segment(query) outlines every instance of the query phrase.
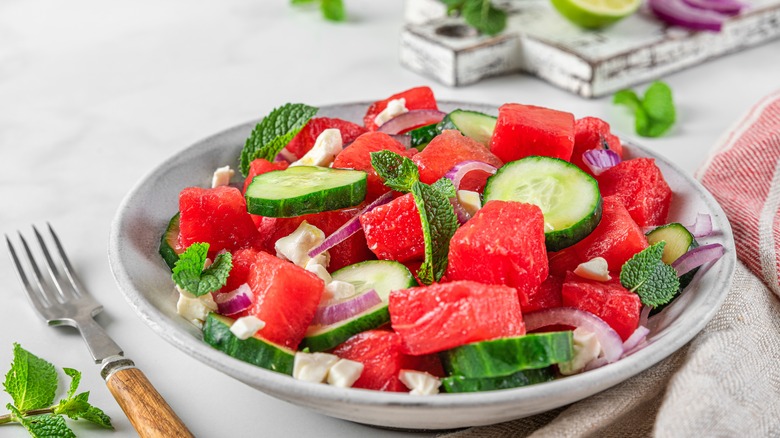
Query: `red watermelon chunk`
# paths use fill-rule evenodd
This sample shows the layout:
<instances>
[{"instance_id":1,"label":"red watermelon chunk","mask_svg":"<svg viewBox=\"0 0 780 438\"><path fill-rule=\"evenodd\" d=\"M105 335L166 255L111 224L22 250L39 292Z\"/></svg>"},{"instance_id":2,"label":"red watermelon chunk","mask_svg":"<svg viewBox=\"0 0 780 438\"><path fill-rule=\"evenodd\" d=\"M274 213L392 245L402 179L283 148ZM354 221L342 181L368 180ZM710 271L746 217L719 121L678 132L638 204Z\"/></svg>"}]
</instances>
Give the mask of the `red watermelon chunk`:
<instances>
[{"instance_id":1,"label":"red watermelon chunk","mask_svg":"<svg viewBox=\"0 0 780 438\"><path fill-rule=\"evenodd\" d=\"M412 159L419 168L421 183L432 184L441 178L458 163L465 161L480 161L496 167L503 165L502 161L492 153L482 144L470 138L463 135L458 130L445 130L431 141L423 151L413 156ZM490 174L480 171L472 171L462 180L459 189L468 190L481 190Z\"/></svg>"},{"instance_id":2,"label":"red watermelon chunk","mask_svg":"<svg viewBox=\"0 0 780 438\"><path fill-rule=\"evenodd\" d=\"M232 251L238 249L248 247L260 248L262 244L262 239L252 219L247 211L245 199L237 188L226 186L206 189L194 187L186 188L179 193L180 227L179 244L185 248L196 242L204 242L209 243L209 255L212 256L222 250Z\"/></svg>"},{"instance_id":3,"label":"red watermelon chunk","mask_svg":"<svg viewBox=\"0 0 780 438\"><path fill-rule=\"evenodd\" d=\"M437 355L412 356L403 352L403 346L400 336L392 331L377 329L362 332L352 337L335 349L333 353L342 358L363 363L364 368L358 380L352 386L358 388L397 392L407 392L410 390L398 379L399 371L404 370L411 370L424 371L436 376L443 377L444 373L441 363Z\"/></svg>"},{"instance_id":4,"label":"red watermelon chunk","mask_svg":"<svg viewBox=\"0 0 780 438\"><path fill-rule=\"evenodd\" d=\"M390 292L389 307L392 327L401 337L408 353L414 355L419 355L439 352L469 343L498 338L523 335L525 331L521 310L515 289L500 285L488 285L471 281L455 281L394 291Z\"/></svg>"},{"instance_id":5,"label":"red watermelon chunk","mask_svg":"<svg viewBox=\"0 0 780 438\"><path fill-rule=\"evenodd\" d=\"M361 216L360 220L366 239L369 248L379 259L394 260L401 262L423 258L425 249L421 218L412 194L408 193L395 199L387 204L377 207Z\"/></svg>"},{"instance_id":6,"label":"red watermelon chunk","mask_svg":"<svg viewBox=\"0 0 780 438\"><path fill-rule=\"evenodd\" d=\"M375 131L378 127L374 121L377 115L383 111L391 100L401 99L405 99L405 107L409 110L434 109L439 109L432 90L426 86L412 88L393 95L386 99L375 102L368 108L364 118L364 126L371 131Z\"/></svg>"},{"instance_id":7,"label":"red watermelon chunk","mask_svg":"<svg viewBox=\"0 0 780 438\"><path fill-rule=\"evenodd\" d=\"M571 157L574 145L574 118L571 113L535 106L511 103L500 106L496 126L490 144L490 151L505 163L529 156L536 155L560 158L568 161Z\"/></svg>"},{"instance_id":8,"label":"red watermelon chunk","mask_svg":"<svg viewBox=\"0 0 780 438\"><path fill-rule=\"evenodd\" d=\"M622 145L618 137L612 134L608 123L596 117L586 117L575 121L575 139L571 162L592 176L594 176L589 167L585 164L582 156L585 151L595 149L602 150L606 147L615 152L621 159L623 155Z\"/></svg>"},{"instance_id":9,"label":"red watermelon chunk","mask_svg":"<svg viewBox=\"0 0 780 438\"><path fill-rule=\"evenodd\" d=\"M638 158L624 161L605 171L596 178L603 196L616 196L624 205L635 222L641 227L665 224L671 203L672 192L659 169L652 158Z\"/></svg>"},{"instance_id":10,"label":"red watermelon chunk","mask_svg":"<svg viewBox=\"0 0 780 438\"><path fill-rule=\"evenodd\" d=\"M407 153L405 147L400 143L387 134L379 132L369 132L358 137L352 144L345 148L336 156L332 167L337 168L345 168L365 171L367 174L367 188L366 201L371 202L383 194L391 190L384 185L383 179L376 173L371 164L370 153L385 150L404 155Z\"/></svg>"},{"instance_id":11,"label":"red watermelon chunk","mask_svg":"<svg viewBox=\"0 0 780 438\"><path fill-rule=\"evenodd\" d=\"M638 328L642 305L639 296L623 287L617 277L605 282L601 282L582 278L569 271L566 275L562 290L563 306L573 307L590 312L602 319L619 334L624 341Z\"/></svg>"},{"instance_id":12,"label":"red watermelon chunk","mask_svg":"<svg viewBox=\"0 0 780 438\"><path fill-rule=\"evenodd\" d=\"M257 255L248 275L247 282L254 295L253 305L244 313L255 316L267 324L258 333L262 338L295 350L303 338L314 316L324 289L324 282L314 274L289 262L261 251Z\"/></svg>"},{"instance_id":13,"label":"red watermelon chunk","mask_svg":"<svg viewBox=\"0 0 780 438\"><path fill-rule=\"evenodd\" d=\"M543 216L540 208L535 205L517 202L492 200L487 203L467 222L457 230L450 243L448 258L449 262L446 275L449 280L471 280L487 284L500 284L517 288L521 305L527 305L529 294L538 288L548 274L547 255L545 245Z\"/></svg>"},{"instance_id":14,"label":"red watermelon chunk","mask_svg":"<svg viewBox=\"0 0 780 438\"><path fill-rule=\"evenodd\" d=\"M343 144L347 145L354 141L357 137L366 132L366 128L351 122L336 118L320 117L318 118L312 118L304 127L288 144L285 149L297 158L303 157L314 145L318 136L326 129L340 129Z\"/></svg>"},{"instance_id":15,"label":"red watermelon chunk","mask_svg":"<svg viewBox=\"0 0 780 438\"><path fill-rule=\"evenodd\" d=\"M601 221L591 234L576 244L560 251L548 254L550 274L561 276L565 275L567 271L573 271L579 264L597 257L603 257L607 262L610 272L619 273L624 263L635 254L648 247L648 242L642 230L631 217L626 209L617 197L609 196L603 198L603 209Z\"/></svg>"},{"instance_id":16,"label":"red watermelon chunk","mask_svg":"<svg viewBox=\"0 0 780 438\"><path fill-rule=\"evenodd\" d=\"M528 298L528 304L524 305L521 304L523 314L535 311L545 309L560 307L562 306L562 299L561 290L563 283L563 277L550 275L539 287L530 291Z\"/></svg>"},{"instance_id":17,"label":"red watermelon chunk","mask_svg":"<svg viewBox=\"0 0 780 438\"><path fill-rule=\"evenodd\" d=\"M246 283L253 264L257 258L258 250L251 248L246 248L232 252L232 266L226 284L218 293L223 293L233 291L243 284Z\"/></svg>"}]
</instances>

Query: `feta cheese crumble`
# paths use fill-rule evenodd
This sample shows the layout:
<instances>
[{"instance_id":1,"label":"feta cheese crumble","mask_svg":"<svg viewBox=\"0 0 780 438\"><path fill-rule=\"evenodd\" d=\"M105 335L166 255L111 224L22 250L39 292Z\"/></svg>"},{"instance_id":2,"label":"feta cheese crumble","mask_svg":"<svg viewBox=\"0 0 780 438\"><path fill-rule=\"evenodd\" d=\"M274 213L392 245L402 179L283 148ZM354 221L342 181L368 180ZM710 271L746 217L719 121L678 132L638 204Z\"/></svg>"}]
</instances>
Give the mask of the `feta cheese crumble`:
<instances>
[{"instance_id":1,"label":"feta cheese crumble","mask_svg":"<svg viewBox=\"0 0 780 438\"><path fill-rule=\"evenodd\" d=\"M242 340L245 340L252 336L260 330L265 327L265 322L252 315L237 318L231 327L230 330L236 337Z\"/></svg>"},{"instance_id":2,"label":"feta cheese crumble","mask_svg":"<svg viewBox=\"0 0 780 438\"><path fill-rule=\"evenodd\" d=\"M236 173L228 166L224 166L216 169L212 177L212 182L211 186L214 188L221 186L225 186L229 185L231 179Z\"/></svg>"},{"instance_id":3,"label":"feta cheese crumble","mask_svg":"<svg viewBox=\"0 0 780 438\"><path fill-rule=\"evenodd\" d=\"M609 273L607 261L601 257L596 257L584 263L579 264L574 271L575 274L583 278L599 281L608 281L612 279Z\"/></svg>"},{"instance_id":4,"label":"feta cheese crumble","mask_svg":"<svg viewBox=\"0 0 780 438\"><path fill-rule=\"evenodd\" d=\"M342 387L351 387L358 379L362 373L364 367L363 363L346 359L340 359L330 368L327 379L327 383L333 386Z\"/></svg>"},{"instance_id":5,"label":"feta cheese crumble","mask_svg":"<svg viewBox=\"0 0 780 438\"><path fill-rule=\"evenodd\" d=\"M399 99L394 99L388 102L386 108L382 111L375 117L374 122L378 126L382 125L393 118L401 114L405 113L409 111L405 106L406 101L404 97Z\"/></svg>"},{"instance_id":6,"label":"feta cheese crumble","mask_svg":"<svg viewBox=\"0 0 780 438\"><path fill-rule=\"evenodd\" d=\"M338 356L326 353L310 353L296 352L294 358L293 377L298 380L320 383L325 382L330 368L339 360Z\"/></svg>"},{"instance_id":7,"label":"feta cheese crumble","mask_svg":"<svg viewBox=\"0 0 780 438\"><path fill-rule=\"evenodd\" d=\"M457 199L460 204L469 215L473 217L476 213L482 206L480 195L478 192L466 190L457 190L456 195L457 195Z\"/></svg>"},{"instance_id":8,"label":"feta cheese crumble","mask_svg":"<svg viewBox=\"0 0 780 438\"><path fill-rule=\"evenodd\" d=\"M304 220L293 233L278 240L275 244L275 248L277 257L290 261L296 265L304 268L311 259L308 255L309 251L322 243L325 239L325 235L323 231Z\"/></svg>"},{"instance_id":9,"label":"feta cheese crumble","mask_svg":"<svg viewBox=\"0 0 780 438\"><path fill-rule=\"evenodd\" d=\"M410 390L410 395L431 395L438 394L441 383L440 379L428 373L419 371L407 370L401 370L399 373L399 380L407 386Z\"/></svg>"},{"instance_id":10,"label":"feta cheese crumble","mask_svg":"<svg viewBox=\"0 0 780 438\"><path fill-rule=\"evenodd\" d=\"M559 363L558 366L560 373L564 375L571 375L581 372L586 366L590 362L598 357L601 352L601 345L594 333L577 327L573 332L573 345L574 355L570 361Z\"/></svg>"},{"instance_id":11,"label":"feta cheese crumble","mask_svg":"<svg viewBox=\"0 0 780 438\"><path fill-rule=\"evenodd\" d=\"M177 303L177 313L192 323L198 328L202 328L204 322L209 313L216 311L218 307L210 292L199 297L196 297L188 292L176 286L176 290L180 293Z\"/></svg>"},{"instance_id":12,"label":"feta cheese crumble","mask_svg":"<svg viewBox=\"0 0 780 438\"><path fill-rule=\"evenodd\" d=\"M302 157L298 160L290 164L290 167L297 166L317 166L328 167L343 148L343 143L341 134L339 129L330 128L332 129L325 129L317 138L313 147Z\"/></svg>"}]
</instances>

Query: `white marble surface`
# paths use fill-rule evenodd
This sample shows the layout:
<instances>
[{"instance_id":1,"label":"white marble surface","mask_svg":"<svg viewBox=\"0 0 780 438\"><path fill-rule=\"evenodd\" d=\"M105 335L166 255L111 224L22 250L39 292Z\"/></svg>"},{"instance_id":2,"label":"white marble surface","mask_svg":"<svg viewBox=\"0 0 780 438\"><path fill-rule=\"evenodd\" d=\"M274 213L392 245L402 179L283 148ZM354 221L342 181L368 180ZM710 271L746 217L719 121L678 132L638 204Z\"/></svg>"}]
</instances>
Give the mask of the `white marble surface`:
<instances>
[{"instance_id":1,"label":"white marble surface","mask_svg":"<svg viewBox=\"0 0 780 438\"><path fill-rule=\"evenodd\" d=\"M419 84L431 85L439 98L497 104L514 101L569 110L579 117L592 114L609 120L618 131L631 131L629 119L605 99L587 101L527 76L500 77L461 89L444 88L402 68L397 61L398 34L403 20L402 2L346 1L351 21L337 26L323 21L316 13L292 9L286 0L199 2L172 1L6 0L0 3L0 223L2 233L29 232L29 224L51 222L60 234L85 284L106 308L99 321L147 375L198 437L300 434L319 436L359 436L404 435L320 416L266 396L193 360L161 340L134 314L116 288L106 260L108 232L115 210L127 191L156 164L199 139L227 127L261 116L288 100L319 104L376 99ZM678 103L679 123L668 137L642 141L693 173L722 132L756 101L780 86L780 42L774 42L667 77ZM13 341L58 365L83 370L82 390L91 390L91 400L111 415L117 430L114 434L72 422L79 436L135 436L133 429L107 391L77 334L73 330L48 328L29 307L4 253L0 267L0 372L4 375L10 363ZM2 436L21 437L27 434L18 426L0 426ZM12 401L3 392L0 407Z\"/></svg>"}]
</instances>

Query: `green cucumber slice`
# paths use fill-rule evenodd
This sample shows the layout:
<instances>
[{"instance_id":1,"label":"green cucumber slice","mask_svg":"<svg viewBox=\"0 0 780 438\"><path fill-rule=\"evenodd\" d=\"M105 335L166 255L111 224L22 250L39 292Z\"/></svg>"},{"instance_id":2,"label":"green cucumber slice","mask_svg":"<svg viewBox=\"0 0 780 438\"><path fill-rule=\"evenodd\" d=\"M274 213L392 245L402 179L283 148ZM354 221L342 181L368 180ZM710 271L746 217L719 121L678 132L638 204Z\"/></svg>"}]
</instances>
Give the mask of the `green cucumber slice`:
<instances>
[{"instance_id":1,"label":"green cucumber slice","mask_svg":"<svg viewBox=\"0 0 780 438\"><path fill-rule=\"evenodd\" d=\"M159 253L168 266L172 270L179 258L179 256L184 250L177 250L178 244L180 213L177 212L170 220L167 227L160 240Z\"/></svg>"},{"instance_id":2,"label":"green cucumber slice","mask_svg":"<svg viewBox=\"0 0 780 438\"><path fill-rule=\"evenodd\" d=\"M663 250L662 261L667 264L671 264L688 251L694 247L695 238L681 223L671 223L656 228L646 234L649 244L652 245L661 241L665 241L666 243Z\"/></svg>"},{"instance_id":3,"label":"green cucumber slice","mask_svg":"<svg viewBox=\"0 0 780 438\"><path fill-rule=\"evenodd\" d=\"M366 191L367 174L363 171L344 169L335 169L313 166L295 166L284 170L269 172L256 176L250 184L246 192L247 208L249 213L269 217L292 217L355 206L364 200Z\"/></svg>"},{"instance_id":4,"label":"green cucumber slice","mask_svg":"<svg viewBox=\"0 0 780 438\"><path fill-rule=\"evenodd\" d=\"M440 132L437 128L438 124L434 123L429 125L423 126L419 128L409 131L411 142L411 147L417 148L418 151L422 151L432 139L436 137Z\"/></svg>"},{"instance_id":5,"label":"green cucumber slice","mask_svg":"<svg viewBox=\"0 0 780 438\"><path fill-rule=\"evenodd\" d=\"M390 321L388 306L386 303L381 303L361 313L335 324L324 326L311 326L308 330L301 344L300 348L308 348L313 352L325 351L334 348L344 342L351 337L363 331L374 329L386 324Z\"/></svg>"},{"instance_id":6,"label":"green cucumber slice","mask_svg":"<svg viewBox=\"0 0 780 438\"><path fill-rule=\"evenodd\" d=\"M202 330L204 341L213 347L239 360L270 370L285 374L292 375L295 351L255 336L242 341L229 330L235 320L211 312L207 317Z\"/></svg>"},{"instance_id":7,"label":"green cucumber slice","mask_svg":"<svg viewBox=\"0 0 780 438\"><path fill-rule=\"evenodd\" d=\"M530 156L506 164L487 180L483 196L486 203L491 200L517 201L534 204L540 207L544 216L545 226L545 243L548 251L557 251L572 245L581 240L593 231L600 221L602 212L602 199L596 180L573 164L561 159L541 156Z\"/></svg>"},{"instance_id":8,"label":"green cucumber slice","mask_svg":"<svg viewBox=\"0 0 780 438\"><path fill-rule=\"evenodd\" d=\"M390 260L370 260L347 266L332 273L331 275L334 280L344 281L350 283L354 286L358 294L374 288L384 303L388 302L389 295L391 291L409 288L419 285L407 267L398 262Z\"/></svg>"},{"instance_id":9,"label":"green cucumber slice","mask_svg":"<svg viewBox=\"0 0 780 438\"><path fill-rule=\"evenodd\" d=\"M488 147L497 122L497 118L480 112L467 110L457 109L446 115L438 125L439 132L448 129L457 129L464 135L473 139Z\"/></svg>"},{"instance_id":10,"label":"green cucumber slice","mask_svg":"<svg viewBox=\"0 0 780 438\"><path fill-rule=\"evenodd\" d=\"M530 385L550 381L555 378L555 373L553 369L549 367L545 368L520 371L506 376L490 377L483 377L479 378L460 376L451 376L442 379L442 386L447 393L474 392L507 389Z\"/></svg>"},{"instance_id":11,"label":"green cucumber slice","mask_svg":"<svg viewBox=\"0 0 780 438\"><path fill-rule=\"evenodd\" d=\"M535 333L517 337L495 339L463 345L440 353L444 370L451 375L461 375L467 377L495 377L504 376L524 370L544 368L557 363L570 360L573 355L572 331L561 331L559 332Z\"/></svg>"}]
</instances>

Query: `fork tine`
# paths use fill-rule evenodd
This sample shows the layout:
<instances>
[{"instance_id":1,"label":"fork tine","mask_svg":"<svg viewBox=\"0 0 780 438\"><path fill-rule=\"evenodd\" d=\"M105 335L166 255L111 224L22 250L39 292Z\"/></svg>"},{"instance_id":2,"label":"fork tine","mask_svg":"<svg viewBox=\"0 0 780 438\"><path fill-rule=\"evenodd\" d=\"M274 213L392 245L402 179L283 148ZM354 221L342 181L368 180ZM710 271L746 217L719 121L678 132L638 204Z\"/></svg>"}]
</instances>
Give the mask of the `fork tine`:
<instances>
[{"instance_id":1,"label":"fork tine","mask_svg":"<svg viewBox=\"0 0 780 438\"><path fill-rule=\"evenodd\" d=\"M49 304L45 296L40 292L41 286L40 277L37 278L38 290L37 292L32 283L28 279L23 268L12 243L7 235L5 235L8 248L15 266L17 274L21 281L26 291L29 300L41 315L45 315L46 308ZM23 244L28 255L28 259L31 259L28 246L21 235ZM33 269L39 274L37 267L33 262Z\"/></svg>"},{"instance_id":2,"label":"fork tine","mask_svg":"<svg viewBox=\"0 0 780 438\"><path fill-rule=\"evenodd\" d=\"M75 297L74 293L71 288L64 287L67 285L62 284L60 273L52 258L47 246L42 236L35 226L31 226L35 235L45 259L47 268L53 283L59 293L61 300L67 300Z\"/></svg>"},{"instance_id":3,"label":"fork tine","mask_svg":"<svg viewBox=\"0 0 780 438\"><path fill-rule=\"evenodd\" d=\"M89 296L86 290L82 285L71 264L59 239L52 227L47 221L47 225L63 264L64 270L70 282L73 289L78 296Z\"/></svg>"}]
</instances>

